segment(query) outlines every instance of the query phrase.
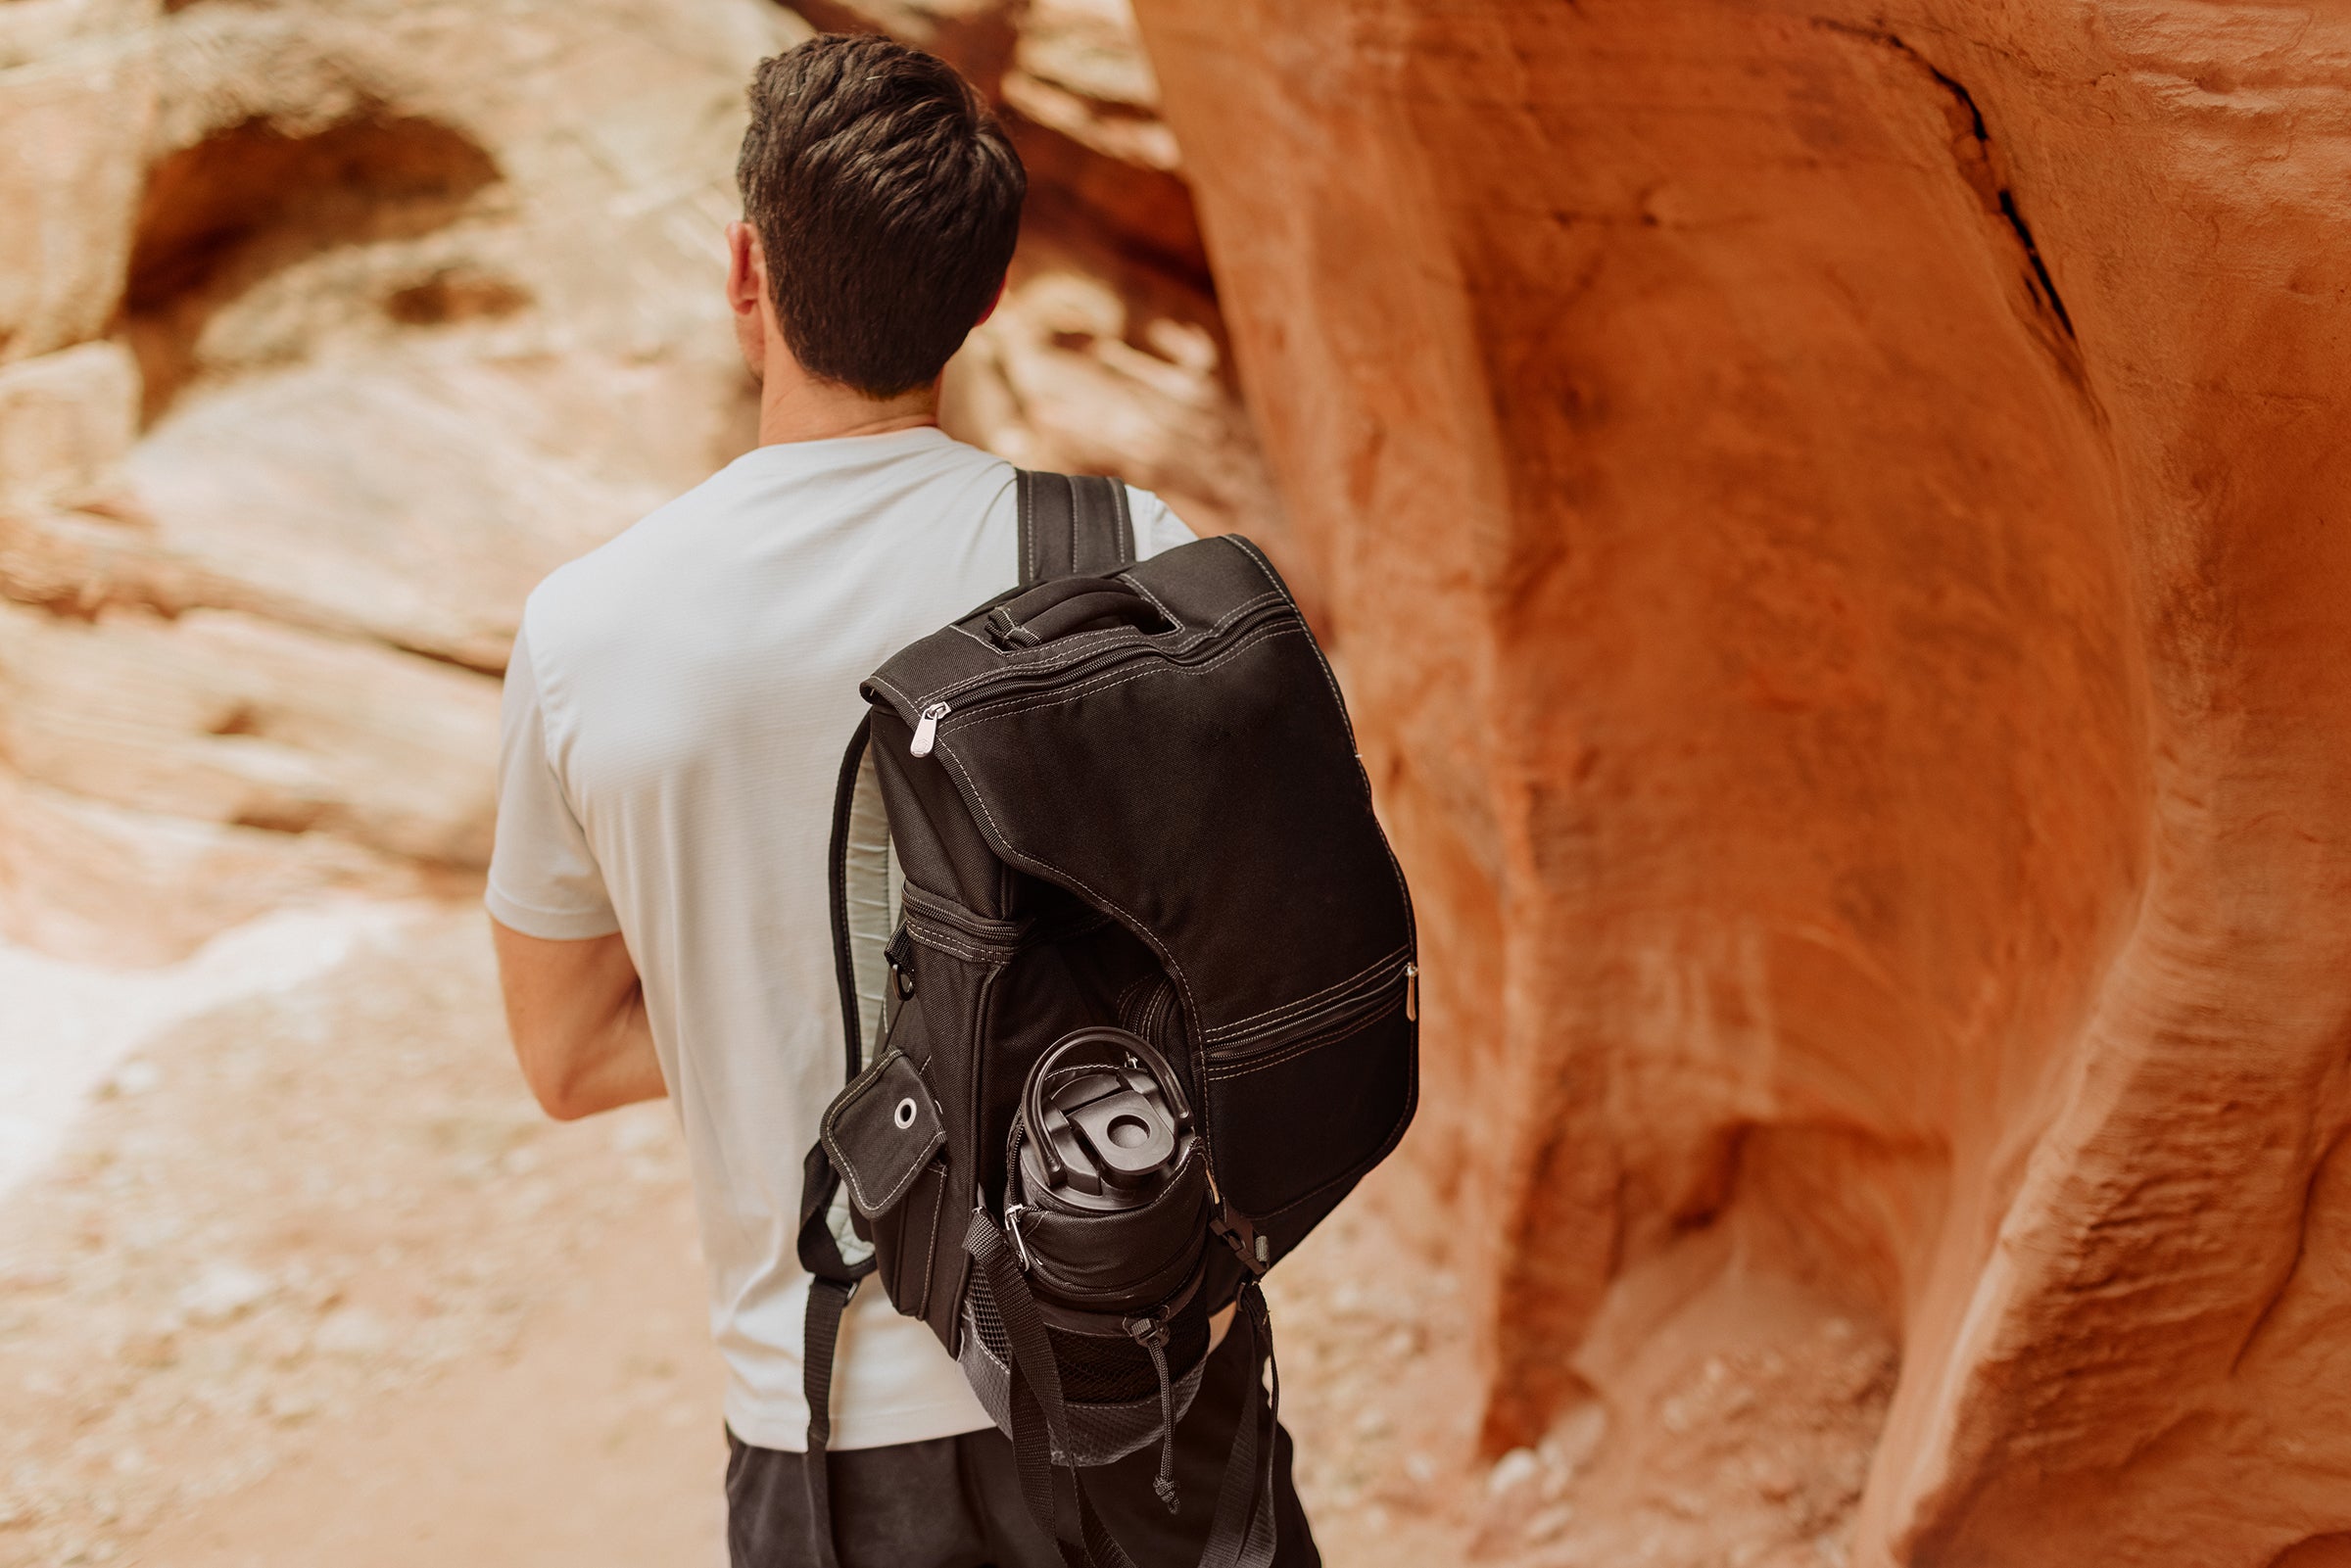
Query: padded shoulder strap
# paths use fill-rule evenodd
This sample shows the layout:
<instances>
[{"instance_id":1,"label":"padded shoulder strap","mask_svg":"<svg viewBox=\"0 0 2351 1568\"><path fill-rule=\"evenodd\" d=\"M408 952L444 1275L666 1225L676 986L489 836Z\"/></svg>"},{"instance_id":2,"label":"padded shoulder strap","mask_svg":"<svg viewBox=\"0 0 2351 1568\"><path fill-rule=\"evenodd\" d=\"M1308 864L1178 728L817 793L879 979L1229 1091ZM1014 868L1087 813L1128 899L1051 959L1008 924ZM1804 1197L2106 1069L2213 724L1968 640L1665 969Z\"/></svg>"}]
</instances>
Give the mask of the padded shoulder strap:
<instances>
[{"instance_id":1,"label":"padded shoulder strap","mask_svg":"<svg viewBox=\"0 0 2351 1568\"><path fill-rule=\"evenodd\" d=\"M1020 532L1021 585L1025 587L1071 575L1106 575L1134 563L1133 528L1125 485L1116 479L1021 470L1016 479Z\"/></svg>"}]
</instances>

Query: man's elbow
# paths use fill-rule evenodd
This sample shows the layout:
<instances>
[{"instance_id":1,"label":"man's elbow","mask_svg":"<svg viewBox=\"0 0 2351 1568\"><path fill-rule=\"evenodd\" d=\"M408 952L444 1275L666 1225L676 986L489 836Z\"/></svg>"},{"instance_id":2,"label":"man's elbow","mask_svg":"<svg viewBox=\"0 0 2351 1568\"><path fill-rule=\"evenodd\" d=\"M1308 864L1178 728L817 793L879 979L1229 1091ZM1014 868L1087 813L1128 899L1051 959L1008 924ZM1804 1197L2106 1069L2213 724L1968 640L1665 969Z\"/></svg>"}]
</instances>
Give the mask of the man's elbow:
<instances>
[{"instance_id":1,"label":"man's elbow","mask_svg":"<svg viewBox=\"0 0 2351 1568\"><path fill-rule=\"evenodd\" d=\"M576 1091L559 1087L542 1087L534 1083L533 1094L544 1114L554 1121L561 1122L577 1121L602 1109L601 1105Z\"/></svg>"},{"instance_id":2,"label":"man's elbow","mask_svg":"<svg viewBox=\"0 0 2351 1568\"><path fill-rule=\"evenodd\" d=\"M561 1060L552 1060L534 1053L521 1053L521 1066L526 1084L544 1114L557 1122L574 1122L608 1107L595 1092L588 1073Z\"/></svg>"}]
</instances>

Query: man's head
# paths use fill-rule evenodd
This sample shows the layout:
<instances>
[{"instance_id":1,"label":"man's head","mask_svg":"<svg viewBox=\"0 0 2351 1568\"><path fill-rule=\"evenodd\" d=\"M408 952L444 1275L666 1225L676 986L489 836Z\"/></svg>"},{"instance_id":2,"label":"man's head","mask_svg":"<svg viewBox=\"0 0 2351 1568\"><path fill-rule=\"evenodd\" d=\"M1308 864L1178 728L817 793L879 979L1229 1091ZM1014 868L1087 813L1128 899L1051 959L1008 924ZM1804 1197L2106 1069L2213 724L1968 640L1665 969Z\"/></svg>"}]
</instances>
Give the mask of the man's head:
<instances>
[{"instance_id":1,"label":"man's head","mask_svg":"<svg viewBox=\"0 0 2351 1568\"><path fill-rule=\"evenodd\" d=\"M890 399L930 384L996 298L1014 248L1027 179L1016 153L976 94L950 67L933 57L878 36L823 35L761 63L748 92L750 119L737 166L745 220L760 241L775 318L785 344L804 371L875 399Z\"/></svg>"}]
</instances>

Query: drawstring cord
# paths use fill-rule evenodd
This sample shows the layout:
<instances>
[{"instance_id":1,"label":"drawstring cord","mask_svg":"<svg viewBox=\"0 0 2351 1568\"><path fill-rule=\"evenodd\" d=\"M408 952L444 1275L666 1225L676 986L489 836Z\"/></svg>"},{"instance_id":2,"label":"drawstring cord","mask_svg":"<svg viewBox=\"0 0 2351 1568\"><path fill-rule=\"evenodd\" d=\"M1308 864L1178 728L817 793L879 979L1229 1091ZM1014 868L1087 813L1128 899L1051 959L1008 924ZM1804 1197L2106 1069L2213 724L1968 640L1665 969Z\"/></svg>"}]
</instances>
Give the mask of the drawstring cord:
<instances>
[{"instance_id":1,"label":"drawstring cord","mask_svg":"<svg viewBox=\"0 0 2351 1568\"><path fill-rule=\"evenodd\" d=\"M1174 1475L1174 1429L1176 1424L1171 1377L1165 1348L1171 1336L1169 1324L1164 1319L1143 1319L1129 1321L1128 1330L1147 1352L1157 1374L1162 1411L1161 1468L1153 1484L1155 1493L1171 1514L1178 1512L1178 1497Z\"/></svg>"}]
</instances>

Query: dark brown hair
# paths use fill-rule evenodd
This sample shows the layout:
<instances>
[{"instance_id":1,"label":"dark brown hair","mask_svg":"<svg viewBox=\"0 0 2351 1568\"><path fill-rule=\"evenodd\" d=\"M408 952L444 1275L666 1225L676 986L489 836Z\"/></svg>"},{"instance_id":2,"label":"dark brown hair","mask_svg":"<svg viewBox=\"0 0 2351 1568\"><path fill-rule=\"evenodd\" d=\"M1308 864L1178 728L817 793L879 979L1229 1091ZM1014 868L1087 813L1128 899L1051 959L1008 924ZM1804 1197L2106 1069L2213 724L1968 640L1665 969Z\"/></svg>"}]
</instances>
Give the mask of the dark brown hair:
<instances>
[{"instance_id":1,"label":"dark brown hair","mask_svg":"<svg viewBox=\"0 0 2351 1568\"><path fill-rule=\"evenodd\" d=\"M895 396L933 381L989 304L1012 257L1026 187L1025 171L1006 136L969 84L942 61L881 36L829 34L760 62L748 92L750 119L737 166L744 214L761 239L782 334L807 371L877 398Z\"/></svg>"}]
</instances>

